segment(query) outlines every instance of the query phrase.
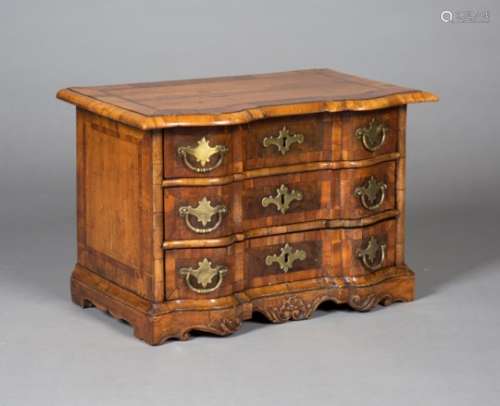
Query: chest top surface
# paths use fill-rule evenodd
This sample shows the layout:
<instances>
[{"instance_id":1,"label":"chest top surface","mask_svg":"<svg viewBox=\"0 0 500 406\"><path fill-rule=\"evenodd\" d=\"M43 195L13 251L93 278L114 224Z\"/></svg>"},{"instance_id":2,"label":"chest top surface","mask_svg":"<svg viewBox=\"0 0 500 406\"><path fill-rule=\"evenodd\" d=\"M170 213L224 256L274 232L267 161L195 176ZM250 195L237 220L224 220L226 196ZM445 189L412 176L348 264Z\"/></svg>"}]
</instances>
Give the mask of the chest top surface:
<instances>
[{"instance_id":1,"label":"chest top surface","mask_svg":"<svg viewBox=\"0 0 500 406\"><path fill-rule=\"evenodd\" d=\"M181 126L225 125L245 123L267 117L351 110L370 110L416 102L437 101L437 97L430 93L422 91L365 79L328 69L311 69L276 73L173 81L89 87L72 87L60 90L57 97L87 110L144 130Z\"/></svg>"}]
</instances>

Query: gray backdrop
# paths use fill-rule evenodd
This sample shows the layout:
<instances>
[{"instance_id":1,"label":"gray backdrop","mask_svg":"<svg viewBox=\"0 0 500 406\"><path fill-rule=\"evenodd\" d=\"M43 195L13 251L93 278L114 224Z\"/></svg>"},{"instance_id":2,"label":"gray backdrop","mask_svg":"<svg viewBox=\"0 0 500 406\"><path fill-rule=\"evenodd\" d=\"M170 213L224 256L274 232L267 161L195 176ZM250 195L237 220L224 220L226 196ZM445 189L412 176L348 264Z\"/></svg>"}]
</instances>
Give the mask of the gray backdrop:
<instances>
[{"instance_id":1,"label":"gray backdrop","mask_svg":"<svg viewBox=\"0 0 500 406\"><path fill-rule=\"evenodd\" d=\"M340 404L461 405L498 403L500 373L499 268L500 169L499 112L500 32L498 22L498 2L490 1L255 1L48 1L3 0L0 11L0 405L162 405L167 404L216 405L323 405ZM411 105L408 117L408 264L417 272L418 300L365 314L346 311L319 310L310 321L275 326L256 322L246 323L239 334L222 339L202 335L187 343L171 342L154 349L133 338L131 328L97 311L77 309L69 300L69 275L75 259L75 183L74 108L55 99L56 90L73 85L95 85L288 70L311 67L328 67L382 81L433 91L442 97L438 104ZM439 19L443 10L489 9L492 21L486 24L445 24Z\"/></svg>"}]
</instances>

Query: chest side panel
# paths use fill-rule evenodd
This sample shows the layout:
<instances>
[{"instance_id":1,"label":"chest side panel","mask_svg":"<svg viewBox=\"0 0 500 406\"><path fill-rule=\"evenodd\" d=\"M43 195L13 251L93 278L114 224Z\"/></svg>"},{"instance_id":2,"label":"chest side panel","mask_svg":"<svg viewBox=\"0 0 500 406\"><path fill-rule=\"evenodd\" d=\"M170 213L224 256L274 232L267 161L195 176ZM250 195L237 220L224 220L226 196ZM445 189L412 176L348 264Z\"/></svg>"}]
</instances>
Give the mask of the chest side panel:
<instances>
[{"instance_id":1,"label":"chest side panel","mask_svg":"<svg viewBox=\"0 0 500 406\"><path fill-rule=\"evenodd\" d=\"M92 271L146 298L153 298L158 295L153 285L153 219L152 196L153 188L152 155L152 137L146 133L84 111L78 111L77 117L78 125L77 137L78 141L78 262Z\"/></svg>"}]
</instances>

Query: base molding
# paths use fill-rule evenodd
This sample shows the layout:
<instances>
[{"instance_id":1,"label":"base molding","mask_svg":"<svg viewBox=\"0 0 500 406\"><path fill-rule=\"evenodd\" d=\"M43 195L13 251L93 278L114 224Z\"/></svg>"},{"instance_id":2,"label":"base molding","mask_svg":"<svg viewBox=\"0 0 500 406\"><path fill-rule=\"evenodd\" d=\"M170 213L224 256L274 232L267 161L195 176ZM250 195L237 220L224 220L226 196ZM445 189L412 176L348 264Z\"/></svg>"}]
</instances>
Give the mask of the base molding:
<instances>
[{"instance_id":1,"label":"base molding","mask_svg":"<svg viewBox=\"0 0 500 406\"><path fill-rule=\"evenodd\" d=\"M254 312L260 313L273 323L280 323L291 320L302 320L310 317L322 302L330 301L340 304L346 304L357 311L368 311L380 304L385 306L395 302L414 300L414 273L407 266L382 269L364 278L323 278L294 283L286 286L274 285L270 287L253 289L215 300L193 300L153 303L101 277L88 269L77 264L71 278L71 294L73 302L84 308L94 306L101 310L109 313L115 318L124 320L133 326L135 336L152 345L158 345L171 338L188 340L190 331L195 330L225 336L237 331L243 321L251 318Z\"/></svg>"}]
</instances>

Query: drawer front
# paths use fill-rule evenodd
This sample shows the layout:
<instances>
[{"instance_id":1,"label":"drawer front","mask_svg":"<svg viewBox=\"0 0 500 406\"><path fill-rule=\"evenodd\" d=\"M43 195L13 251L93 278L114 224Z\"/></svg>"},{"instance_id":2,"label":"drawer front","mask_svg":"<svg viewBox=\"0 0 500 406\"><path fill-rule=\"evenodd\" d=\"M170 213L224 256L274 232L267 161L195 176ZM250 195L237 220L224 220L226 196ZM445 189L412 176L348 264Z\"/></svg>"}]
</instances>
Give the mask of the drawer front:
<instances>
[{"instance_id":1,"label":"drawer front","mask_svg":"<svg viewBox=\"0 0 500 406\"><path fill-rule=\"evenodd\" d=\"M396 238L396 220L387 220L371 226L348 229L326 229L256 238L235 243L227 247L215 248L181 249L169 250L165 256L166 290L168 299L210 299L225 296L248 289L323 277L350 277L365 276L384 268L395 266Z\"/></svg>"},{"instance_id":2,"label":"drawer front","mask_svg":"<svg viewBox=\"0 0 500 406\"><path fill-rule=\"evenodd\" d=\"M328 276L336 277L343 276L365 276L383 268L395 266L396 238L396 220L387 220L371 226L348 229L326 229L301 233L294 233L251 240L246 242L245 255L245 276L247 288L252 288Z\"/></svg>"},{"instance_id":3,"label":"drawer front","mask_svg":"<svg viewBox=\"0 0 500 406\"><path fill-rule=\"evenodd\" d=\"M389 109L377 110L365 112L342 112L342 160L355 160L368 159L379 155L397 152L398 148L399 128L399 112L398 108L391 108Z\"/></svg>"},{"instance_id":4,"label":"drawer front","mask_svg":"<svg viewBox=\"0 0 500 406\"><path fill-rule=\"evenodd\" d=\"M325 230L294 233L269 237L253 239L245 242L245 271L247 283L247 289L321 277L327 274L341 276L340 259L340 247L338 239L332 238L334 235ZM340 236L337 231L336 237Z\"/></svg>"},{"instance_id":5,"label":"drawer front","mask_svg":"<svg viewBox=\"0 0 500 406\"><path fill-rule=\"evenodd\" d=\"M165 226L164 235L166 241L214 238L222 237L251 230L320 220L357 219L395 208L395 162L388 162L364 168L336 170L325 170L294 174L256 178L220 186L186 187L173 187L165 189Z\"/></svg>"},{"instance_id":6,"label":"drawer front","mask_svg":"<svg viewBox=\"0 0 500 406\"><path fill-rule=\"evenodd\" d=\"M329 273L336 272L339 277L341 273L341 255L334 255L334 250L340 253L338 238L340 234L336 231L337 241L328 240L332 236L325 230L250 239L235 243L227 247L190 249L176 249L167 251L165 258L166 285L167 298L171 300L180 299L209 299L226 296L249 288L321 277Z\"/></svg>"},{"instance_id":7,"label":"drawer front","mask_svg":"<svg viewBox=\"0 0 500 406\"><path fill-rule=\"evenodd\" d=\"M180 240L216 238L260 228L266 228L321 219L337 218L340 212L339 201L339 176L337 171L321 171L289 175L265 177L242 181L220 186L188 187L176 187L166 188L164 192L165 227L164 232L165 240Z\"/></svg>"},{"instance_id":8,"label":"drawer front","mask_svg":"<svg viewBox=\"0 0 500 406\"><path fill-rule=\"evenodd\" d=\"M164 178L169 178L227 176L242 169L233 163L237 161L234 157L235 147L234 143L239 127L202 127L198 128L176 128L165 130L164 143Z\"/></svg>"},{"instance_id":9,"label":"drawer front","mask_svg":"<svg viewBox=\"0 0 500 406\"><path fill-rule=\"evenodd\" d=\"M164 235L165 240L181 240L215 238L230 235L239 231L240 227L238 220L241 216L238 212L239 202L238 191L241 187L239 183L220 186L188 187L179 187L167 188L164 193L165 226Z\"/></svg>"},{"instance_id":10,"label":"drawer front","mask_svg":"<svg viewBox=\"0 0 500 406\"><path fill-rule=\"evenodd\" d=\"M245 169L247 170L302 163L332 160L332 115L322 114L320 115L312 115L263 120L257 121L248 125L248 134L244 142L245 148Z\"/></svg>"},{"instance_id":11,"label":"drawer front","mask_svg":"<svg viewBox=\"0 0 500 406\"><path fill-rule=\"evenodd\" d=\"M165 256L166 296L168 300L183 299L210 299L229 295L234 292L244 290L244 278L241 260L243 253L243 246L239 244L234 244L227 247L213 248L179 249L166 251Z\"/></svg>"},{"instance_id":12,"label":"drawer front","mask_svg":"<svg viewBox=\"0 0 500 406\"><path fill-rule=\"evenodd\" d=\"M389 267L395 265L396 242L396 220L387 220L368 227L348 229L342 231L342 265L345 276L364 276L383 268Z\"/></svg>"},{"instance_id":13,"label":"drawer front","mask_svg":"<svg viewBox=\"0 0 500 406\"><path fill-rule=\"evenodd\" d=\"M396 161L391 161L363 168L340 170L341 194L342 207L341 218L361 218L386 210L395 209L396 183Z\"/></svg>"},{"instance_id":14,"label":"drawer front","mask_svg":"<svg viewBox=\"0 0 500 406\"><path fill-rule=\"evenodd\" d=\"M164 131L164 175L166 179L181 178L198 178L221 177L243 172L281 166L309 163L313 162L352 161L372 158L379 155L398 152L399 122L399 108L392 108L365 112L347 112L331 114L318 114L261 120L242 126L197 127L193 128L173 128Z\"/></svg>"},{"instance_id":15,"label":"drawer front","mask_svg":"<svg viewBox=\"0 0 500 406\"><path fill-rule=\"evenodd\" d=\"M335 171L324 170L315 172L265 177L243 181L242 202L242 227L246 230L263 227L276 226L337 217L340 210L339 199L339 174Z\"/></svg>"}]
</instances>

